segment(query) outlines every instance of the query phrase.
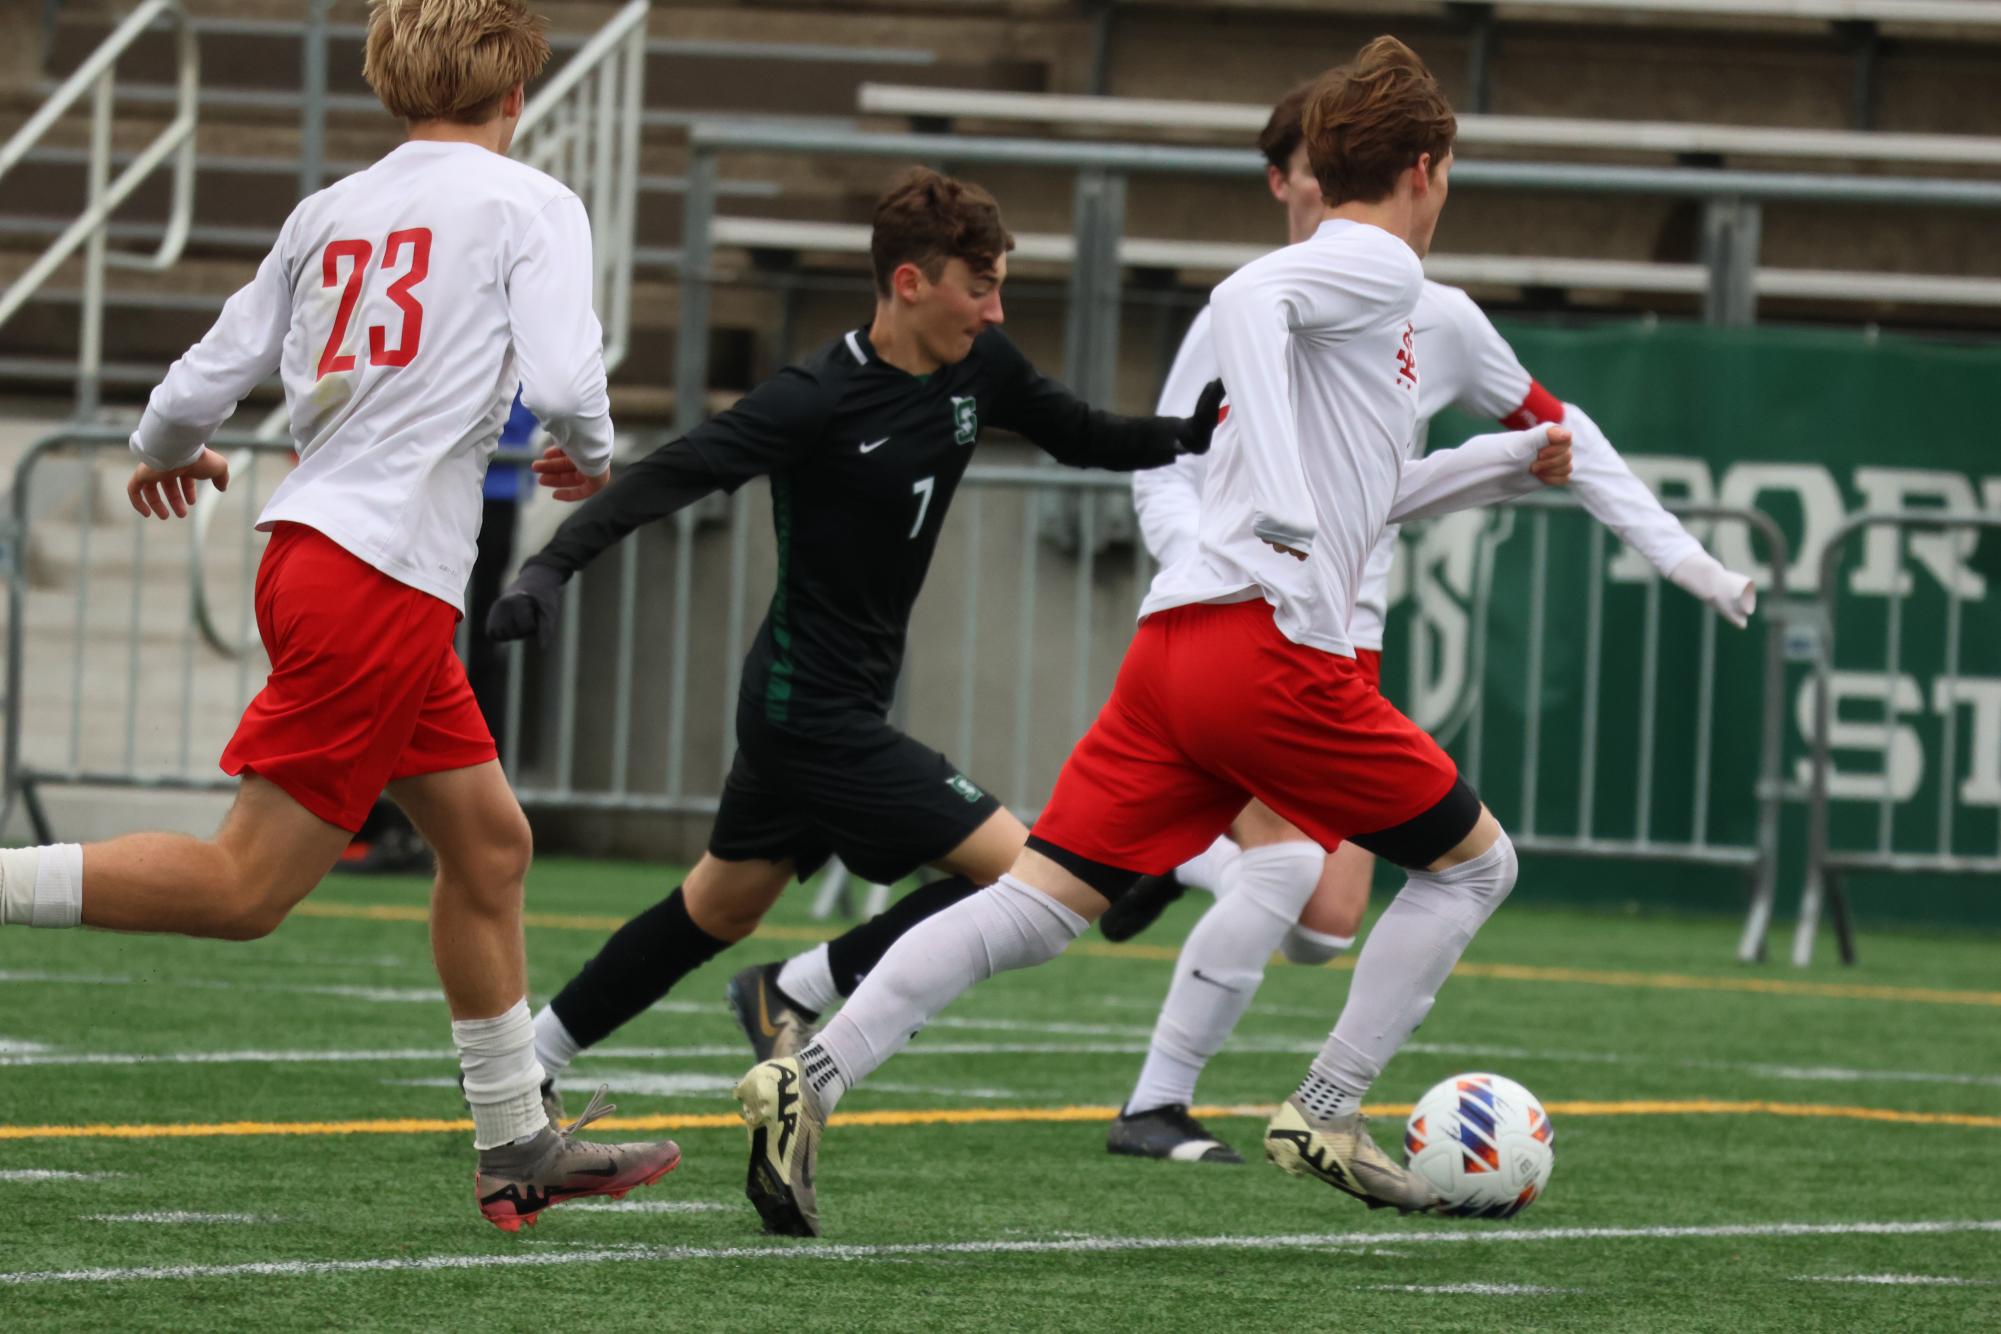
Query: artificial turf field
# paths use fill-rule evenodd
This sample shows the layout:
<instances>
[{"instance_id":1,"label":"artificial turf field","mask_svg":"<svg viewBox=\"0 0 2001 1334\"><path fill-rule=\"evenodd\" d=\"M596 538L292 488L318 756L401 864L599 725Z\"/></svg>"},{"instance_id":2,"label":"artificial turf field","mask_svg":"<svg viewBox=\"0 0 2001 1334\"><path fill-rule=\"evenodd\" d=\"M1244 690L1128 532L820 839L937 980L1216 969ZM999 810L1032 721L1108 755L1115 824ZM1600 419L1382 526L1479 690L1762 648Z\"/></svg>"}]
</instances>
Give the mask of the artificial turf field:
<instances>
[{"instance_id":1,"label":"artificial turf field","mask_svg":"<svg viewBox=\"0 0 2001 1334\"><path fill-rule=\"evenodd\" d=\"M471 1150L423 930L419 880L333 879L274 938L248 945L9 930L0 933L0 1328L851 1329L1990 1329L2001 1325L2001 940L1975 935L1871 935L1859 969L1731 966L1731 921L1594 915L1511 904L1485 929L1418 1036L1377 1084L1379 1139L1394 1142L1404 1104L1445 1074L1489 1068L1522 1080L1549 1105L1557 1130L1555 1175L1545 1199L1510 1223L1395 1218L1256 1162L1263 1110L1290 1090L1345 994L1346 970L1274 966L1236 1045L1213 1063L1201 1088L1212 1126L1255 1160L1243 1168L1139 1162L1103 1152L1104 1118L1130 1085L1180 937L1205 899L1192 894L1136 946L1108 946L1092 932L1052 966L998 979L965 998L840 1109L821 1160L822 1241L766 1239L740 1195L745 1141L726 1092L749 1056L719 997L731 971L824 937L799 890L762 932L575 1066L566 1085L573 1112L598 1080L611 1084L620 1112L602 1126L668 1127L685 1152L681 1168L615 1207L562 1206L516 1237L491 1229L471 1207ZM660 867L544 859L529 883L531 975L538 1001L566 980L614 923L675 883Z\"/></svg>"}]
</instances>

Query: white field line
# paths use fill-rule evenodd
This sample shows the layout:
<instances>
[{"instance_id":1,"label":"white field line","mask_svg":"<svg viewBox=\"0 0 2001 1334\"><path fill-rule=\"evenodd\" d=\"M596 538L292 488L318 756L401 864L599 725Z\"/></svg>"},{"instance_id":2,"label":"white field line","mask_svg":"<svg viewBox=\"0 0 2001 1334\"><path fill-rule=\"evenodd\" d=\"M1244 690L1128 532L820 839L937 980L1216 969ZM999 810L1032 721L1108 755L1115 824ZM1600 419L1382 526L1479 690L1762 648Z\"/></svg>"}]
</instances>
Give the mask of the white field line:
<instances>
[{"instance_id":1,"label":"white field line","mask_svg":"<svg viewBox=\"0 0 2001 1334\"><path fill-rule=\"evenodd\" d=\"M246 1213L180 1211L176 1210L114 1214L82 1215L82 1221L110 1223L177 1224L247 1224L270 1223L280 1221L276 1216Z\"/></svg>"},{"instance_id":2,"label":"white field line","mask_svg":"<svg viewBox=\"0 0 2001 1334\"><path fill-rule=\"evenodd\" d=\"M49 1050L48 1044L20 1039L0 1038L0 1053L30 1053Z\"/></svg>"},{"instance_id":3,"label":"white field line","mask_svg":"<svg viewBox=\"0 0 2001 1334\"><path fill-rule=\"evenodd\" d=\"M134 986L223 991L246 991L325 996L385 1003L443 1003L443 992L436 987L388 987L335 984L275 983L222 979L139 977L123 975L37 971L0 970L0 983L30 983L125 987Z\"/></svg>"},{"instance_id":4,"label":"white field line","mask_svg":"<svg viewBox=\"0 0 2001 1334\"><path fill-rule=\"evenodd\" d=\"M2001 1280L1907 1274L1883 1274L1867 1275L1856 1274L1852 1275L1795 1275L1795 1281L1871 1285L1901 1286L2001 1286Z\"/></svg>"},{"instance_id":5,"label":"white field line","mask_svg":"<svg viewBox=\"0 0 2001 1334\"><path fill-rule=\"evenodd\" d=\"M741 1075L676 1072L670 1073L597 1069L587 1076L564 1076L557 1081L562 1092L589 1094L604 1085L612 1095L632 1095L656 1097L707 1096L729 1097ZM1016 1099L1022 1096L1017 1090L988 1087L969 1087L870 1081L871 1092L934 1098L947 1097L998 1100ZM402 1087L457 1088L456 1077L438 1076L407 1079L387 1079L380 1081L384 1085Z\"/></svg>"},{"instance_id":6,"label":"white field line","mask_svg":"<svg viewBox=\"0 0 2001 1334\"><path fill-rule=\"evenodd\" d=\"M1464 1056L1485 1061L1512 1060L1655 1067L1739 1073L1793 1082L1854 1083L1912 1083L2001 1088L2001 1073L1930 1072L1705 1059L1666 1059L1628 1053L1427 1042L1408 1042L1403 1050L1419 1053ZM917 1044L911 1051L939 1055L1144 1055L1152 1029L1140 1026L1012 1019L974 1015L935 1017L929 1028L959 1032L1002 1032L1102 1039L1087 1045ZM0 970L0 983L27 982L115 986L166 986L202 990L243 990L326 996L383 1003L443 1003L442 992L434 987L375 987L338 984L281 984L212 979L167 979L81 972ZM1315 1054L1322 1044L1316 1037L1257 1036L1236 1038L1225 1051L1243 1054ZM136 1064L176 1057L14 1061L9 1056L42 1054L43 1044L0 1039L0 1064ZM707 1002L665 998L649 1008L667 1014L716 1016L720 1009ZM1330 1023L1334 1015L1300 1007L1254 1006L1251 1012L1271 1017L1324 1019ZM740 1054L738 1049L661 1048L661 1059ZM1153 1003L1108 997L1108 1003L1119 1008L1154 1008Z\"/></svg>"},{"instance_id":7,"label":"white field line","mask_svg":"<svg viewBox=\"0 0 2001 1334\"><path fill-rule=\"evenodd\" d=\"M1582 1293L1585 1289L1519 1284L1474 1283L1414 1284L1382 1284L1366 1285L1369 1290L1425 1294L1500 1295L1541 1295Z\"/></svg>"},{"instance_id":8,"label":"white field line","mask_svg":"<svg viewBox=\"0 0 2001 1334\"><path fill-rule=\"evenodd\" d=\"M871 1245L815 1244L708 1247L678 1246L610 1246L572 1250L189 1265L0 1272L0 1286L249 1277L297 1277L379 1272L417 1272L554 1266L611 1262L769 1259L786 1260L892 1260L904 1257L1184 1251L1318 1251L1362 1245L1473 1245L1640 1240L1644 1241L2001 1233L2001 1220L1938 1220L1934 1221L1861 1223L1780 1223L1669 1227L1512 1229L1450 1231L1160 1237L1088 1236L1046 1240L1009 1240Z\"/></svg>"},{"instance_id":9,"label":"white field line","mask_svg":"<svg viewBox=\"0 0 2001 1334\"><path fill-rule=\"evenodd\" d=\"M108 1180L123 1177L128 1174L116 1172L92 1172L49 1169L11 1169L0 1171L0 1182L25 1183L63 1181L67 1182Z\"/></svg>"},{"instance_id":10,"label":"white field line","mask_svg":"<svg viewBox=\"0 0 2001 1334\"><path fill-rule=\"evenodd\" d=\"M340 1064L457 1060L451 1051L429 1047L374 1050L254 1050L141 1053L41 1052L0 1055L0 1068L36 1066L139 1066L161 1064L327 1063ZM1145 1044L920 1043L906 1050L905 1055L951 1056L970 1055L1132 1055L1146 1052ZM592 1049L593 1058L650 1060L726 1058L740 1062L747 1054L743 1043ZM1319 1051L1319 1044L1290 1044L1278 1050L1303 1053Z\"/></svg>"},{"instance_id":11,"label":"white field line","mask_svg":"<svg viewBox=\"0 0 2001 1334\"><path fill-rule=\"evenodd\" d=\"M2001 1087L2001 1075L1906 1071L1703 1060L1665 1060L1640 1056L1411 1041L1402 1051L1463 1056L1481 1061L1530 1060L1729 1071L1799 1082L1906 1083ZM12 1050L0 1045L0 1067L143 1066L162 1064L275 1064L298 1063L357 1064L455 1060L453 1053L445 1049L264 1050L140 1053L114 1053ZM906 1056L976 1056L1009 1055L1068 1056L1145 1055L1147 1044L1135 1041L1088 1043L997 1043L919 1042L906 1049ZM742 1060L742 1044L692 1044L675 1046L595 1048L591 1060ZM1319 1040L1238 1039L1225 1052L1309 1055L1321 1050ZM989 1096L961 1089L966 1096Z\"/></svg>"}]
</instances>

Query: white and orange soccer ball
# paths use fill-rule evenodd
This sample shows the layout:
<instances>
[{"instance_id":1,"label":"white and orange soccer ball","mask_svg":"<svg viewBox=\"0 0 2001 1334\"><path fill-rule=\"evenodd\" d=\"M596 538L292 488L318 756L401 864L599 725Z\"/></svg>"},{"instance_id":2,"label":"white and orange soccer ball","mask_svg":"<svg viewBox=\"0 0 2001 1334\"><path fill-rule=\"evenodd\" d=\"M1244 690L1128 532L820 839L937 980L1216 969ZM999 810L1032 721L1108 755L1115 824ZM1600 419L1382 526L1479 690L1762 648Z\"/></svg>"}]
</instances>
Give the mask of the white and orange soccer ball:
<instances>
[{"instance_id":1,"label":"white and orange soccer ball","mask_svg":"<svg viewBox=\"0 0 2001 1334\"><path fill-rule=\"evenodd\" d=\"M1450 1077L1430 1089L1415 1105L1405 1128L1405 1165L1437 1190L1446 1202L1437 1212L1462 1217L1509 1218L1535 1201L1546 1187L1553 1169L1553 1127L1542 1105L1524 1086L1502 1076L1470 1072Z\"/></svg>"}]
</instances>

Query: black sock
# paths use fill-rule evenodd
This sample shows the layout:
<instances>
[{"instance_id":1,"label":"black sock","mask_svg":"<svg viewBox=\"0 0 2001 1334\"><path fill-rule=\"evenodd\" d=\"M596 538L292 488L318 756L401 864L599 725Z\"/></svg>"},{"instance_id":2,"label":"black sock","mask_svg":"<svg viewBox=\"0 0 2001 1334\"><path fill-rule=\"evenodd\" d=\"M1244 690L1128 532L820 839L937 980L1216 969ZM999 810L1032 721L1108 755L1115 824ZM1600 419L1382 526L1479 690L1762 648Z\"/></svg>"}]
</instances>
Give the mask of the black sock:
<instances>
[{"instance_id":1,"label":"black sock","mask_svg":"<svg viewBox=\"0 0 2001 1334\"><path fill-rule=\"evenodd\" d=\"M579 1047L593 1046L667 994L674 984L731 945L706 933L689 917L680 887L666 899L623 924L554 999L551 1006Z\"/></svg>"},{"instance_id":2,"label":"black sock","mask_svg":"<svg viewBox=\"0 0 2001 1334\"><path fill-rule=\"evenodd\" d=\"M828 963L839 995L846 998L900 936L923 920L983 888L964 877L954 877L916 888L882 913L857 926L828 944Z\"/></svg>"}]
</instances>

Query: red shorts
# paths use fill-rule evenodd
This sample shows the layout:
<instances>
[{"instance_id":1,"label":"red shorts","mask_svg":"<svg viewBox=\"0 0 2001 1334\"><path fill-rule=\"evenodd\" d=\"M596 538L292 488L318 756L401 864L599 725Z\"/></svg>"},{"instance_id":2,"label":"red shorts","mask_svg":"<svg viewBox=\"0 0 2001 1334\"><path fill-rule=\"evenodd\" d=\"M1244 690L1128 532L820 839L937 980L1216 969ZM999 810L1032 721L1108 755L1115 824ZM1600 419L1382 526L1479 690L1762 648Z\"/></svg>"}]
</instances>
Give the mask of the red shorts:
<instances>
[{"instance_id":1,"label":"red shorts","mask_svg":"<svg viewBox=\"0 0 2001 1334\"><path fill-rule=\"evenodd\" d=\"M1038 837L1098 863L1148 874L1166 872L1211 845L1253 796L1329 850L1351 837L1391 829L1431 810L1453 789L1459 774L1450 756L1378 692L1379 654L1368 664L1295 644L1278 632L1268 603L1259 601L1174 608L1146 619L1129 647L1110 699L1066 763L1034 832Z\"/></svg>"},{"instance_id":2,"label":"red shorts","mask_svg":"<svg viewBox=\"0 0 2001 1334\"><path fill-rule=\"evenodd\" d=\"M231 776L250 770L279 787L317 817L351 831L358 830L386 785L394 780L476 765L497 759L496 747L453 647L458 613L450 605L381 573L312 528L286 523L274 528L254 585L258 629L272 667L266 684L249 705L219 764Z\"/></svg>"}]
</instances>

